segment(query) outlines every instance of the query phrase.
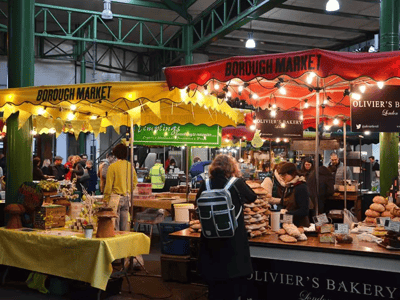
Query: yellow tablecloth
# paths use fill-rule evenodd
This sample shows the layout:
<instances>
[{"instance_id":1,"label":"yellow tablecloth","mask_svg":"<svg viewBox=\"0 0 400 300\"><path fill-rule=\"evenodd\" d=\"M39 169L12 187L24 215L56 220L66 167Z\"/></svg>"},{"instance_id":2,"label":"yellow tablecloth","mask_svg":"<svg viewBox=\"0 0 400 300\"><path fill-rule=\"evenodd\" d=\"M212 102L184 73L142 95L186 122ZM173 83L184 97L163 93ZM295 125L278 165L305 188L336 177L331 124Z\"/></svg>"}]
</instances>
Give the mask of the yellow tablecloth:
<instances>
[{"instance_id":1,"label":"yellow tablecloth","mask_svg":"<svg viewBox=\"0 0 400 300\"><path fill-rule=\"evenodd\" d=\"M0 228L0 264L11 266L90 283L93 287L104 290L112 272L111 262L117 259L144 254L148 254L150 250L150 239L142 233L131 233L119 234L111 238L100 238L86 239L83 237L59 236L55 236L40 234L36 232L25 232Z\"/></svg>"}]
</instances>

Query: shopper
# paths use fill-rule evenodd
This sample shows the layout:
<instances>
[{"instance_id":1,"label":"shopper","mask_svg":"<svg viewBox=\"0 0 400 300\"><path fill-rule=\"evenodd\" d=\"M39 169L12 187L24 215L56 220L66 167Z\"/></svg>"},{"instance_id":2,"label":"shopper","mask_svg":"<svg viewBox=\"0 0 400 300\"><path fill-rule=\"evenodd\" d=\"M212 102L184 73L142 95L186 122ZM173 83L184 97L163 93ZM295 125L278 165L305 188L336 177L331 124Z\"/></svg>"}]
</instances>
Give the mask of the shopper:
<instances>
[{"instance_id":1,"label":"shopper","mask_svg":"<svg viewBox=\"0 0 400 300\"><path fill-rule=\"evenodd\" d=\"M327 167L331 172L335 179L335 184L338 185L343 185L344 175L344 165L339 159L338 155L334 152L332 152L330 156L330 162ZM346 179L348 180L352 180L352 173L349 167L347 167L346 170Z\"/></svg>"},{"instance_id":2,"label":"shopper","mask_svg":"<svg viewBox=\"0 0 400 300\"><path fill-rule=\"evenodd\" d=\"M72 161L74 157L74 155L70 155L67 160L68 161L64 164L64 168L68 171L67 172L65 175L65 179L67 180L71 180L72 173L71 170L73 167L73 163Z\"/></svg>"},{"instance_id":3,"label":"shopper","mask_svg":"<svg viewBox=\"0 0 400 300\"><path fill-rule=\"evenodd\" d=\"M311 202L312 202L313 212L310 213L311 218L317 214L316 209L317 198L318 200L318 214L327 213L330 211L327 205L327 198L334 193L334 185L335 181L333 176L329 169L321 164L319 167L319 182L318 186L319 188L317 194L316 174L316 170L313 170L310 174L307 179L307 184Z\"/></svg>"},{"instance_id":4,"label":"shopper","mask_svg":"<svg viewBox=\"0 0 400 300\"><path fill-rule=\"evenodd\" d=\"M44 176L45 175L51 175L51 171L50 166L51 164L50 159L45 159L43 162L41 170Z\"/></svg>"},{"instance_id":5,"label":"shopper","mask_svg":"<svg viewBox=\"0 0 400 300\"><path fill-rule=\"evenodd\" d=\"M62 163L63 158L61 156L57 156L54 158L54 162L51 166L51 174L54 178L56 180L64 180L64 178L66 171Z\"/></svg>"},{"instance_id":6,"label":"shopper","mask_svg":"<svg viewBox=\"0 0 400 300\"><path fill-rule=\"evenodd\" d=\"M151 168L149 173L150 175L152 186L152 191L156 193L157 192L161 192L164 187L165 183L165 171L162 164L160 159L156 159L156 161L155 165Z\"/></svg>"},{"instance_id":7,"label":"shopper","mask_svg":"<svg viewBox=\"0 0 400 300\"><path fill-rule=\"evenodd\" d=\"M109 203L112 196L119 198L119 202L117 210L117 214L118 216L115 223L116 231L129 231L129 226L128 222L129 216L131 181L133 182L133 188L135 188L138 182L135 170L133 170L133 177L131 180L131 163L126 160L128 148L123 144L119 144L113 148L113 154L117 159L117 161L109 166L108 169L106 181L106 185L104 191L104 202Z\"/></svg>"},{"instance_id":8,"label":"shopper","mask_svg":"<svg viewBox=\"0 0 400 300\"><path fill-rule=\"evenodd\" d=\"M100 164L98 172L98 175L100 179L100 192L104 194L104 190L106 183L107 172L110 165L116 161L116 160L113 154L112 153L108 153L106 156L106 160L105 160Z\"/></svg>"},{"instance_id":9,"label":"shopper","mask_svg":"<svg viewBox=\"0 0 400 300\"><path fill-rule=\"evenodd\" d=\"M86 187L88 193L95 193L96 191L96 187L98 179L96 172L93 165L93 161L89 160L87 160L86 165L86 169L87 169L89 174L89 178L86 182Z\"/></svg>"},{"instance_id":10,"label":"shopper","mask_svg":"<svg viewBox=\"0 0 400 300\"><path fill-rule=\"evenodd\" d=\"M305 180L304 176L299 176L297 169L295 164L291 163L285 163L280 167L278 172L281 176L285 184L284 192L283 193L280 204L286 210L286 214L293 215L293 223L297 226L310 227L309 214L310 202L309 198L309 194Z\"/></svg>"},{"instance_id":11,"label":"shopper","mask_svg":"<svg viewBox=\"0 0 400 300\"><path fill-rule=\"evenodd\" d=\"M41 161L39 157L34 157L33 160L33 180L37 181L38 180L46 180L47 178L43 173L39 166L40 166L40 161Z\"/></svg>"},{"instance_id":12,"label":"shopper","mask_svg":"<svg viewBox=\"0 0 400 300\"><path fill-rule=\"evenodd\" d=\"M209 291L209 299L229 300L238 299L241 287L246 284L246 279L252 272L252 268L247 233L244 224L244 217L242 212L238 219L238 226L233 237L229 238L205 238L202 234L201 239L199 257L199 272L204 279L208 283ZM228 181L232 176L239 177L240 173L237 162L230 156L221 154L217 156L212 163L209 168L211 188L216 189L223 188ZM235 206L235 214L237 215L242 205L256 200L257 196L244 180L239 178L230 189L233 203ZM206 189L203 181L196 198L200 197L202 191Z\"/></svg>"},{"instance_id":13,"label":"shopper","mask_svg":"<svg viewBox=\"0 0 400 300\"><path fill-rule=\"evenodd\" d=\"M378 177L377 176L376 171L378 171L380 170L380 166L378 162L379 161L376 161L374 156L370 156L369 158L371 167L371 182L377 180Z\"/></svg>"},{"instance_id":14,"label":"shopper","mask_svg":"<svg viewBox=\"0 0 400 300\"><path fill-rule=\"evenodd\" d=\"M70 168L71 174L71 181L76 180L76 187L78 191L82 192L82 189L78 179L82 176L84 175L84 170L81 163L80 164L81 159L79 155L75 155L72 160L72 164L73 164L72 168Z\"/></svg>"},{"instance_id":15,"label":"shopper","mask_svg":"<svg viewBox=\"0 0 400 300\"><path fill-rule=\"evenodd\" d=\"M300 172L301 175L305 177L306 181L307 180L309 175L313 170L314 172L314 162L312 158L310 157L306 157L303 162L302 165Z\"/></svg>"}]
</instances>

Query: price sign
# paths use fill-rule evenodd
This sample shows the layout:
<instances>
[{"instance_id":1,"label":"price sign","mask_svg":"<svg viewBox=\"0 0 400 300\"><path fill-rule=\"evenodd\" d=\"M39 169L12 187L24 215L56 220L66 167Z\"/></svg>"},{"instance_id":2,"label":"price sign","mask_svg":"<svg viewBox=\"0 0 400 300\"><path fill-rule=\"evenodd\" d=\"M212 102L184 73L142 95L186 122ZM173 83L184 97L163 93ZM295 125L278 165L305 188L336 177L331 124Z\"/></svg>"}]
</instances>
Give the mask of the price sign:
<instances>
[{"instance_id":1,"label":"price sign","mask_svg":"<svg viewBox=\"0 0 400 300\"><path fill-rule=\"evenodd\" d=\"M385 223L384 228L389 231L400 232L400 222L395 222L390 220L386 220Z\"/></svg>"},{"instance_id":2,"label":"price sign","mask_svg":"<svg viewBox=\"0 0 400 300\"><path fill-rule=\"evenodd\" d=\"M328 224L329 222L327 215L324 213L319 215L318 215L314 217L313 216L314 222L315 224L319 226L321 226L323 224Z\"/></svg>"},{"instance_id":3,"label":"price sign","mask_svg":"<svg viewBox=\"0 0 400 300\"><path fill-rule=\"evenodd\" d=\"M381 226L385 226L385 224L386 220L390 220L390 217L380 217L378 218L377 219L377 223Z\"/></svg>"},{"instance_id":4,"label":"price sign","mask_svg":"<svg viewBox=\"0 0 400 300\"><path fill-rule=\"evenodd\" d=\"M347 224L339 223L335 223L335 233L338 234L348 234L349 232L349 225Z\"/></svg>"},{"instance_id":5,"label":"price sign","mask_svg":"<svg viewBox=\"0 0 400 300\"><path fill-rule=\"evenodd\" d=\"M293 215L286 214L282 214L281 217L281 223L289 223L289 224L293 223Z\"/></svg>"}]
</instances>

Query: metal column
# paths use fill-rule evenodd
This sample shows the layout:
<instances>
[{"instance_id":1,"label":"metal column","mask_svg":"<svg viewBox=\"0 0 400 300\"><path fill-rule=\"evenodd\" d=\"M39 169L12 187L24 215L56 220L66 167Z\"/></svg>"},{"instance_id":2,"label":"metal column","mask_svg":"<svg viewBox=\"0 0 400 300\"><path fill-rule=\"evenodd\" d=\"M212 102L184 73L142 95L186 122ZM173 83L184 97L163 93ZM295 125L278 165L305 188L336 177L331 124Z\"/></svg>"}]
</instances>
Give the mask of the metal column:
<instances>
[{"instance_id":1,"label":"metal column","mask_svg":"<svg viewBox=\"0 0 400 300\"><path fill-rule=\"evenodd\" d=\"M9 88L13 88L34 86L34 0L14 0L8 2L8 76ZM8 204L17 202L17 191L20 185L26 181L32 181L32 137L31 133L32 127L32 118L29 118L22 127L18 130L18 112L7 118L7 143L6 156L7 166L6 175L7 179L6 190L6 203Z\"/></svg>"}]
</instances>

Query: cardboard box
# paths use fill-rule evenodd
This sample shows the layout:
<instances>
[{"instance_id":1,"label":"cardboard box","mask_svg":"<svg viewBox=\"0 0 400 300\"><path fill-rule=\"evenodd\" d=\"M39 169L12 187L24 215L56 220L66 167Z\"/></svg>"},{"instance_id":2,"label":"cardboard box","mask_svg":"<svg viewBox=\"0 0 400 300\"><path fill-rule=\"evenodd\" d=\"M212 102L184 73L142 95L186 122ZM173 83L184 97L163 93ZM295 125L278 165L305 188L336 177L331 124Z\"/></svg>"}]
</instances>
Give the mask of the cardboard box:
<instances>
[{"instance_id":1,"label":"cardboard box","mask_svg":"<svg viewBox=\"0 0 400 300\"><path fill-rule=\"evenodd\" d=\"M36 211L34 215L34 228L44 229L64 227L65 223L66 207L59 205L50 205L48 206L42 206L39 211Z\"/></svg>"}]
</instances>

